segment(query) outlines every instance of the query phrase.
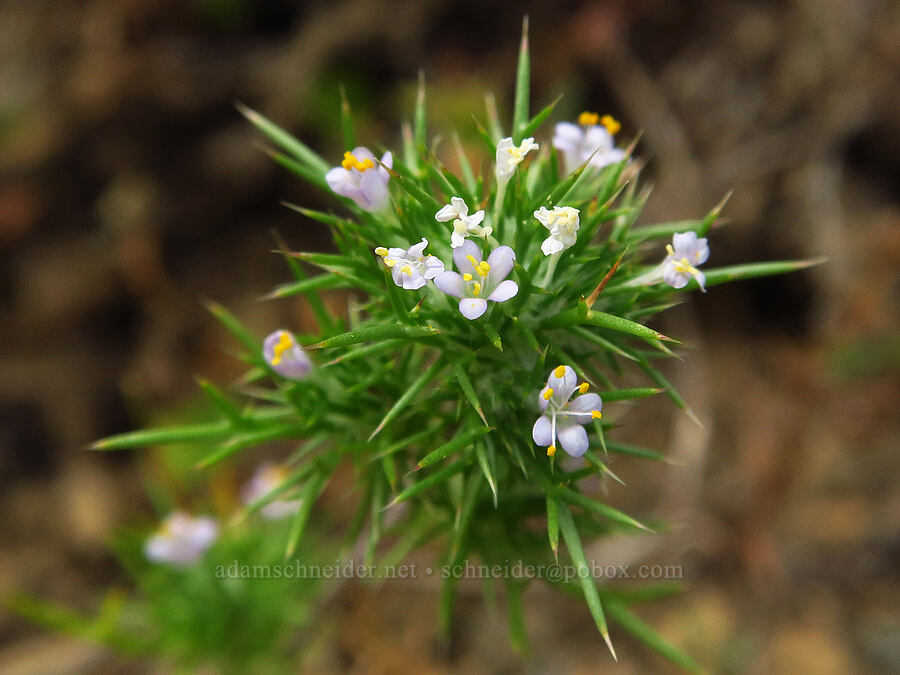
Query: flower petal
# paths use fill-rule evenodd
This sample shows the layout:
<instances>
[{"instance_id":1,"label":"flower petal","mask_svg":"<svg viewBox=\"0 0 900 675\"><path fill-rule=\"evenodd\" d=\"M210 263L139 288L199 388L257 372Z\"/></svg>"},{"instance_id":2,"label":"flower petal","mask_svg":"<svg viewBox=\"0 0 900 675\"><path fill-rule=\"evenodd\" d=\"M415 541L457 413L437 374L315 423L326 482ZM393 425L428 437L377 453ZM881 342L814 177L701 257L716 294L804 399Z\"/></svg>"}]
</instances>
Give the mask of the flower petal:
<instances>
[{"instance_id":1,"label":"flower petal","mask_svg":"<svg viewBox=\"0 0 900 675\"><path fill-rule=\"evenodd\" d=\"M550 236L542 242L541 249L545 256L551 255L562 251L565 247L562 241L558 238L554 236Z\"/></svg>"},{"instance_id":2,"label":"flower petal","mask_svg":"<svg viewBox=\"0 0 900 675\"><path fill-rule=\"evenodd\" d=\"M468 273L476 277L477 273L472 263L467 259L470 255L478 262L482 262L482 254L480 248L472 241L467 240L453 250L453 257L457 270L463 274Z\"/></svg>"},{"instance_id":3,"label":"flower petal","mask_svg":"<svg viewBox=\"0 0 900 675\"><path fill-rule=\"evenodd\" d=\"M370 211L376 211L380 209L387 203L389 196L389 192L387 186L387 179L374 169L368 169L362 173L359 182L361 193L366 203L358 202L360 206Z\"/></svg>"},{"instance_id":4,"label":"flower petal","mask_svg":"<svg viewBox=\"0 0 900 675\"><path fill-rule=\"evenodd\" d=\"M533 427L532 434L534 442L538 445L545 447L550 445L553 443L552 434L552 421L546 416L543 415L537 419Z\"/></svg>"},{"instance_id":5,"label":"flower petal","mask_svg":"<svg viewBox=\"0 0 900 675\"><path fill-rule=\"evenodd\" d=\"M427 239L423 238L420 242L412 246L408 250L408 255L414 260L419 258L423 256L424 249L427 247L428 243Z\"/></svg>"},{"instance_id":6,"label":"flower petal","mask_svg":"<svg viewBox=\"0 0 900 675\"><path fill-rule=\"evenodd\" d=\"M518 287L515 281L510 280L502 281L487 298L488 300L496 302L504 302L515 296L518 291Z\"/></svg>"},{"instance_id":7,"label":"flower petal","mask_svg":"<svg viewBox=\"0 0 900 675\"><path fill-rule=\"evenodd\" d=\"M706 293L705 284L705 273L698 271L694 275L694 277L698 283L702 291Z\"/></svg>"},{"instance_id":8,"label":"flower petal","mask_svg":"<svg viewBox=\"0 0 900 675\"><path fill-rule=\"evenodd\" d=\"M424 274L424 279L433 279L444 271L444 265L441 260L434 256L427 256L425 262L426 268Z\"/></svg>"},{"instance_id":9,"label":"flower petal","mask_svg":"<svg viewBox=\"0 0 900 675\"><path fill-rule=\"evenodd\" d=\"M675 251L676 257L681 257L692 253L698 242L698 238L696 232L692 231L688 231L681 233L677 233L673 235L673 248Z\"/></svg>"},{"instance_id":10,"label":"flower petal","mask_svg":"<svg viewBox=\"0 0 900 675\"><path fill-rule=\"evenodd\" d=\"M468 206L462 198L454 196L455 197L451 197L451 205L457 213L457 217L461 219L465 219L468 214Z\"/></svg>"},{"instance_id":11,"label":"flower petal","mask_svg":"<svg viewBox=\"0 0 900 675\"><path fill-rule=\"evenodd\" d=\"M556 377L556 369L553 370L548 378L547 385L554 390L553 400L557 405L561 406L567 402L577 385L577 376L574 371L570 366L562 366L564 370L562 377Z\"/></svg>"},{"instance_id":12,"label":"flower petal","mask_svg":"<svg viewBox=\"0 0 900 675\"><path fill-rule=\"evenodd\" d=\"M458 217L457 214L457 210L451 205L449 204L442 207L435 215L435 219L439 222L448 222Z\"/></svg>"},{"instance_id":13,"label":"flower petal","mask_svg":"<svg viewBox=\"0 0 900 675\"><path fill-rule=\"evenodd\" d=\"M336 194L353 199L359 198L360 193L359 186L349 171L341 167L335 167L327 172L325 178L329 186Z\"/></svg>"},{"instance_id":14,"label":"flower petal","mask_svg":"<svg viewBox=\"0 0 900 675\"><path fill-rule=\"evenodd\" d=\"M555 125L554 136L552 142L553 146L559 150L565 152L576 152L582 140L583 136L583 131L579 126L569 122L560 122Z\"/></svg>"},{"instance_id":15,"label":"flower petal","mask_svg":"<svg viewBox=\"0 0 900 675\"><path fill-rule=\"evenodd\" d=\"M459 298L464 297L464 292L465 284L461 275L455 272L447 270L437 275L434 279L434 283L437 288L447 294Z\"/></svg>"},{"instance_id":16,"label":"flower petal","mask_svg":"<svg viewBox=\"0 0 900 675\"><path fill-rule=\"evenodd\" d=\"M464 298L460 301L459 306L460 312L468 319L473 320L478 318L484 314L487 308L487 301L481 298Z\"/></svg>"},{"instance_id":17,"label":"flower petal","mask_svg":"<svg viewBox=\"0 0 900 675\"><path fill-rule=\"evenodd\" d=\"M586 432L584 428L577 424L562 425L558 425L557 434L560 442L564 450L570 455L574 457L580 457L585 454L589 447L589 440Z\"/></svg>"},{"instance_id":18,"label":"flower petal","mask_svg":"<svg viewBox=\"0 0 900 675\"><path fill-rule=\"evenodd\" d=\"M516 258L515 252L508 246L499 246L493 250L489 256L487 261L491 268L487 280L488 285L492 286L505 279L513 268Z\"/></svg>"},{"instance_id":19,"label":"flower petal","mask_svg":"<svg viewBox=\"0 0 900 675\"><path fill-rule=\"evenodd\" d=\"M602 401L600 396L595 393L588 393L577 397L570 402L566 409L573 412L589 412L593 410L601 411L602 407Z\"/></svg>"}]
</instances>

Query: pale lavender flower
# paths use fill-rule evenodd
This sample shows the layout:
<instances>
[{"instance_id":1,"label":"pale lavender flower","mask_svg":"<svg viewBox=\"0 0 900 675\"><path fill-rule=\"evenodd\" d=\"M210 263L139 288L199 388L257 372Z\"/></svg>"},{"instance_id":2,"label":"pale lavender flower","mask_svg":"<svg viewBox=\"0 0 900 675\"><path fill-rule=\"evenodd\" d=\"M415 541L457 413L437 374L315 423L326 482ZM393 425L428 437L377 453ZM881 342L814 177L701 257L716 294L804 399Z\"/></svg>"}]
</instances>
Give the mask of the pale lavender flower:
<instances>
[{"instance_id":1,"label":"pale lavender flower","mask_svg":"<svg viewBox=\"0 0 900 675\"><path fill-rule=\"evenodd\" d=\"M548 377L547 385L540 392L538 402L543 413L533 426L533 439L536 444L547 448L547 455L553 457L557 450L556 444L558 439L566 453L574 457L581 457L589 449L589 440L583 425L601 417L602 402L599 395L592 393L586 393L589 385L585 382L579 385L574 371L571 367L560 365ZM570 401L570 398L576 391L582 394Z\"/></svg>"},{"instance_id":2,"label":"pale lavender flower","mask_svg":"<svg viewBox=\"0 0 900 675\"><path fill-rule=\"evenodd\" d=\"M705 275L697 269L697 266L707 261L710 253L706 238L699 238L694 231L674 234L672 244L665 247L668 254L662 264L662 277L665 283L676 289L685 287L692 277L696 279L701 289L705 292Z\"/></svg>"},{"instance_id":3,"label":"pale lavender flower","mask_svg":"<svg viewBox=\"0 0 900 675\"><path fill-rule=\"evenodd\" d=\"M325 177L330 188L339 195L350 198L359 206L368 211L378 211L386 205L389 197L388 183L390 177L388 172L384 167L392 167L392 153L386 152L380 161L384 166L379 165L373 153L367 148L361 146L345 153L341 165L328 171Z\"/></svg>"},{"instance_id":4,"label":"pale lavender flower","mask_svg":"<svg viewBox=\"0 0 900 675\"><path fill-rule=\"evenodd\" d=\"M566 171L570 173L590 159L590 167L601 168L620 161L625 157L625 151L615 147L614 135L618 132L621 126L615 119L608 115L600 116L595 113L584 112L580 115L578 125L567 122L561 122L556 125L553 146L562 152Z\"/></svg>"},{"instance_id":5,"label":"pale lavender flower","mask_svg":"<svg viewBox=\"0 0 900 675\"><path fill-rule=\"evenodd\" d=\"M267 462L258 468L250 480L244 487L241 494L242 501L245 505L249 505L264 497L280 487L289 476L288 466ZM269 520L278 520L295 513L301 505L301 500L274 500L259 509L262 516Z\"/></svg>"},{"instance_id":6,"label":"pale lavender flower","mask_svg":"<svg viewBox=\"0 0 900 675\"><path fill-rule=\"evenodd\" d=\"M543 206L532 215L546 228L550 231L550 235L543 241L541 246L542 252L546 255L557 253L576 244L576 234L580 227L580 211L572 207L564 206L557 206L550 210Z\"/></svg>"},{"instance_id":7,"label":"pale lavender flower","mask_svg":"<svg viewBox=\"0 0 900 675\"><path fill-rule=\"evenodd\" d=\"M459 307L460 311L467 319L474 320L483 315L487 308L487 301L503 302L515 296L518 291L518 286L513 280L505 280L515 264L515 253L509 246L502 246L495 248L486 261L482 261L482 254L478 246L473 242L466 240L461 246L453 250L453 257L458 272L444 271L434 279L435 286L446 294L460 298Z\"/></svg>"},{"instance_id":8,"label":"pale lavender flower","mask_svg":"<svg viewBox=\"0 0 900 675\"><path fill-rule=\"evenodd\" d=\"M313 367L312 363L309 357L298 343L292 333L286 330L277 330L267 336L263 344L263 355L265 360L274 371L283 377L294 380L304 379L309 374Z\"/></svg>"},{"instance_id":9,"label":"pale lavender flower","mask_svg":"<svg viewBox=\"0 0 900 675\"><path fill-rule=\"evenodd\" d=\"M496 149L496 165L495 172L497 179L505 185L515 171L517 167L531 150L538 149L539 145L531 137L524 139L517 147L513 142L512 138L508 137L500 140Z\"/></svg>"},{"instance_id":10,"label":"pale lavender flower","mask_svg":"<svg viewBox=\"0 0 900 675\"><path fill-rule=\"evenodd\" d=\"M451 248L458 248L469 235L485 238L491 235L493 230L490 226L480 226L486 214L482 209L469 216L468 206L461 197L451 197L451 203L443 207L436 213L435 218L438 222L446 222L453 221L453 231L451 235Z\"/></svg>"},{"instance_id":11,"label":"pale lavender flower","mask_svg":"<svg viewBox=\"0 0 900 675\"><path fill-rule=\"evenodd\" d=\"M378 247L373 251L383 259L384 263L390 269L394 283L398 286L408 290L416 290L426 285L427 281L433 279L445 270L443 262L435 256L423 254L428 244L427 239L423 238L420 243L416 244L408 249Z\"/></svg>"},{"instance_id":12,"label":"pale lavender flower","mask_svg":"<svg viewBox=\"0 0 900 675\"><path fill-rule=\"evenodd\" d=\"M177 511L170 514L162 523L158 531L145 542L144 551L147 558L152 561L182 567L193 565L215 541L218 537L219 529L217 521L210 517L193 517L181 511Z\"/></svg>"}]
</instances>

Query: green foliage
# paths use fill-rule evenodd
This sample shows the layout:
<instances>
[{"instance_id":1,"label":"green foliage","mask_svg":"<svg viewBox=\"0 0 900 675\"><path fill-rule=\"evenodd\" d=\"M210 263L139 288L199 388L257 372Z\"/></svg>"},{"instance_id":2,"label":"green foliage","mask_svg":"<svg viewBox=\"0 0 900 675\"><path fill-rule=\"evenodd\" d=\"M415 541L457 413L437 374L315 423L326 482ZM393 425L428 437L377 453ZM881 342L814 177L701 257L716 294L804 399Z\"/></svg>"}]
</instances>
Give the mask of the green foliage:
<instances>
[{"instance_id":1,"label":"green foliage","mask_svg":"<svg viewBox=\"0 0 900 675\"><path fill-rule=\"evenodd\" d=\"M604 413L627 401L665 392L679 407L691 412L655 363L671 357L677 342L645 324L653 315L677 303L669 285L643 282L674 233L692 230L702 235L715 225L721 204L700 220L636 226L647 192L636 189L639 169L628 157L599 171L585 164L566 176L547 136L507 184L498 185L491 174L475 175L472 166L492 166L493 155L470 159L455 133L444 160L460 165L461 177L449 172L428 145L425 85L421 78L412 121L403 125L403 151L395 152L390 175L391 202L386 210L372 214L349 199L339 198L349 217L295 207L305 227L324 226L332 232L337 253L293 252L277 242L293 279L267 296L274 300L303 294L315 312L318 334L302 342L316 364L309 377L297 383L279 376L262 358L261 341L220 305L208 306L241 345L252 384L225 393L204 381L200 385L222 417L219 422L130 433L99 441L94 447L103 450L192 442L208 449L199 466L206 467L279 438L297 441L299 450L290 458L291 474L279 496L304 500L278 548L290 558L303 549L320 495L341 464L352 464L359 501L357 515L347 526L345 541L353 543L366 528L366 557L395 561L423 542L437 542L449 566L468 559L550 565L557 563L560 539L578 571L590 568L581 542L616 531L649 537L651 529L605 502L588 487L597 474L617 480L600 458L614 452L635 460L664 460L659 452L615 441L608 423L594 421L592 448L581 461L550 459L532 442L531 429L539 414L537 393L557 364L569 365L604 397ZM472 322L459 313L456 301L429 284L415 292L396 287L374 248L410 246L427 237L429 251L451 268L450 225L435 221L435 212L453 196L464 196L472 209L485 208L497 243L513 247L518 294ZM695 663L658 637L626 609L636 597L601 585L588 575L577 580L598 630L612 649L603 604L620 626L682 666L693 670ZM324 175L331 164L261 114L242 107L242 112L275 147L271 156L289 171L327 190ZM582 225L575 245L555 256L544 256L539 245L548 232L533 216L534 209L559 205L580 209ZM554 110L555 100L529 119L529 59L527 33L523 33L511 128L514 140L536 133ZM707 285L801 269L809 262L778 262L706 270ZM507 580L512 640L522 650L526 644L520 595L530 580ZM332 316L318 293L335 288L358 289L357 301L348 317ZM503 131L492 96L487 97L487 127L474 123L490 154ZM198 627L187 626L176 644L164 649L189 655L209 644ZM452 618L456 579L444 579L439 620L446 631ZM384 515L406 503L391 530L399 537L388 551L382 543ZM355 139L352 110L343 93L339 119L348 147ZM274 621L258 598L249 598L266 621ZM616 385L637 375L646 386ZM305 266L315 266L323 272L309 276Z\"/></svg>"},{"instance_id":2,"label":"green foliage","mask_svg":"<svg viewBox=\"0 0 900 675\"><path fill-rule=\"evenodd\" d=\"M150 563L142 553L143 535L134 532L121 535L113 542L116 555L135 583L136 591L130 598L120 589L111 589L95 617L25 595L14 596L5 603L12 610L50 628L107 646L131 657L153 656L173 661L183 668L215 667L216 672L231 673L262 672L295 672L296 646L303 630L309 627L320 580L299 577L283 558L283 541L286 533L284 524L251 522L230 527L198 563L185 569ZM312 548L303 551L304 562L316 563Z\"/></svg>"}]
</instances>

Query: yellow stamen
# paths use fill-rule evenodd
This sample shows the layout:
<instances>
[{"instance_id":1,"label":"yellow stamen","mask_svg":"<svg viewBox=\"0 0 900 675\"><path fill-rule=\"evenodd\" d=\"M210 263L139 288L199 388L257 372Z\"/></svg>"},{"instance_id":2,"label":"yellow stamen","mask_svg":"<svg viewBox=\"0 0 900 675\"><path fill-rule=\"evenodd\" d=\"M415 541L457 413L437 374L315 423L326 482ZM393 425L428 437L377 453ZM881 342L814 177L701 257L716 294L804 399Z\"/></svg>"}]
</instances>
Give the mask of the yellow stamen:
<instances>
[{"instance_id":1,"label":"yellow stamen","mask_svg":"<svg viewBox=\"0 0 900 675\"><path fill-rule=\"evenodd\" d=\"M374 161L370 158L361 161L349 151L344 152L344 158L341 164L344 169L355 169L362 172L375 167Z\"/></svg>"},{"instance_id":2,"label":"yellow stamen","mask_svg":"<svg viewBox=\"0 0 900 675\"><path fill-rule=\"evenodd\" d=\"M556 453L556 446L551 444L547 449L547 456L549 457L553 457Z\"/></svg>"},{"instance_id":3,"label":"yellow stamen","mask_svg":"<svg viewBox=\"0 0 900 675\"><path fill-rule=\"evenodd\" d=\"M585 382L578 386L579 393L583 394L587 392L589 388L589 383Z\"/></svg>"},{"instance_id":4,"label":"yellow stamen","mask_svg":"<svg viewBox=\"0 0 900 675\"><path fill-rule=\"evenodd\" d=\"M411 275L411 270L410 266L406 265L401 270L401 274Z\"/></svg>"},{"instance_id":5,"label":"yellow stamen","mask_svg":"<svg viewBox=\"0 0 900 675\"><path fill-rule=\"evenodd\" d=\"M693 275L700 273L695 267L691 266L687 259L688 258L682 258L681 261L675 261L674 266L675 270L679 273L685 273Z\"/></svg>"},{"instance_id":6,"label":"yellow stamen","mask_svg":"<svg viewBox=\"0 0 900 675\"><path fill-rule=\"evenodd\" d=\"M377 247L374 251L378 256L384 257L388 255L388 251L389 250L384 247Z\"/></svg>"},{"instance_id":7,"label":"yellow stamen","mask_svg":"<svg viewBox=\"0 0 900 675\"><path fill-rule=\"evenodd\" d=\"M565 366L561 365L559 365L554 371L553 373L555 378L561 378L564 376L566 371Z\"/></svg>"},{"instance_id":8,"label":"yellow stamen","mask_svg":"<svg viewBox=\"0 0 900 675\"><path fill-rule=\"evenodd\" d=\"M666 250L669 256L674 256L674 250L671 244L667 244L666 246Z\"/></svg>"},{"instance_id":9,"label":"yellow stamen","mask_svg":"<svg viewBox=\"0 0 900 675\"><path fill-rule=\"evenodd\" d=\"M384 262L387 267L392 268L396 263L396 261L386 258L385 257Z\"/></svg>"},{"instance_id":10,"label":"yellow stamen","mask_svg":"<svg viewBox=\"0 0 900 675\"><path fill-rule=\"evenodd\" d=\"M486 277L490 270L490 266L485 260L476 266L478 272L481 277Z\"/></svg>"},{"instance_id":11,"label":"yellow stamen","mask_svg":"<svg viewBox=\"0 0 900 675\"><path fill-rule=\"evenodd\" d=\"M474 282L473 287L473 294L476 298L480 295L481 289L482 288L480 283L478 282Z\"/></svg>"},{"instance_id":12,"label":"yellow stamen","mask_svg":"<svg viewBox=\"0 0 900 675\"><path fill-rule=\"evenodd\" d=\"M542 395L544 399L549 401L553 395L554 394L554 390L553 389L548 387L544 392Z\"/></svg>"},{"instance_id":13,"label":"yellow stamen","mask_svg":"<svg viewBox=\"0 0 900 675\"><path fill-rule=\"evenodd\" d=\"M580 114L578 118L578 123L583 126L592 126L596 125L600 121L600 117L598 113L594 113L585 111Z\"/></svg>"},{"instance_id":14,"label":"yellow stamen","mask_svg":"<svg viewBox=\"0 0 900 675\"><path fill-rule=\"evenodd\" d=\"M592 410L591 413L592 419L594 419L598 420L602 418L602 414L600 411L596 410Z\"/></svg>"},{"instance_id":15,"label":"yellow stamen","mask_svg":"<svg viewBox=\"0 0 900 675\"><path fill-rule=\"evenodd\" d=\"M468 273L464 273L463 276L464 281L471 281L473 277L472 276L472 275Z\"/></svg>"},{"instance_id":16,"label":"yellow stamen","mask_svg":"<svg viewBox=\"0 0 900 675\"><path fill-rule=\"evenodd\" d=\"M280 334L278 342L273 347L273 357L271 360L271 365L276 365L280 364L284 352L291 348L293 345L293 340L291 335L285 331Z\"/></svg>"},{"instance_id":17,"label":"yellow stamen","mask_svg":"<svg viewBox=\"0 0 900 675\"><path fill-rule=\"evenodd\" d=\"M619 121L618 121L610 115L605 115L598 120L606 129L611 135L615 135L621 129L621 125Z\"/></svg>"}]
</instances>

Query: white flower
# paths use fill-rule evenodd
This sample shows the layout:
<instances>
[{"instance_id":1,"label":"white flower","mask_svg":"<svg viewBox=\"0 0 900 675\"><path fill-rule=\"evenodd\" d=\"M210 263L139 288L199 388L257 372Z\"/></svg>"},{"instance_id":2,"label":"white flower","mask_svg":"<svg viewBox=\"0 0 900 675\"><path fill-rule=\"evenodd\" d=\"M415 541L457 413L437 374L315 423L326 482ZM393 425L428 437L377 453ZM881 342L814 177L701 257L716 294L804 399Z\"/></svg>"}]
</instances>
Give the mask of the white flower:
<instances>
[{"instance_id":1,"label":"white flower","mask_svg":"<svg viewBox=\"0 0 900 675\"><path fill-rule=\"evenodd\" d=\"M519 146L515 146L511 137L500 140L497 146L496 153L496 167L495 172L498 180L505 183L514 172L516 168L523 160L529 151L539 149L539 144L535 143L533 138L527 138L523 140Z\"/></svg>"},{"instance_id":2,"label":"white flower","mask_svg":"<svg viewBox=\"0 0 900 675\"><path fill-rule=\"evenodd\" d=\"M552 457L556 452L557 438L568 455L575 457L581 457L589 449L589 440L583 425L601 417L602 402L599 395L592 393L586 393L589 385L585 382L578 386L576 374L571 367L559 365L550 375L546 386L541 390L538 400L543 413L533 426L533 439L536 444L547 448L547 455ZM577 390L581 395L570 401L569 399Z\"/></svg>"},{"instance_id":3,"label":"white flower","mask_svg":"<svg viewBox=\"0 0 900 675\"><path fill-rule=\"evenodd\" d=\"M453 221L453 232L451 236L451 244L452 248L458 248L469 235L485 238L491 235L493 230L489 227L480 226L486 214L482 209L471 215L468 214L468 207L462 198L453 196L450 203L441 208L434 217L439 222Z\"/></svg>"},{"instance_id":4,"label":"white flower","mask_svg":"<svg viewBox=\"0 0 900 675\"><path fill-rule=\"evenodd\" d=\"M287 466L270 463L265 463L259 467L242 491L241 497L244 504L249 505L264 497L281 486L288 477L288 470ZM262 516L269 520L278 520L296 512L300 505L302 500L273 500L260 509Z\"/></svg>"},{"instance_id":5,"label":"white flower","mask_svg":"<svg viewBox=\"0 0 900 675\"><path fill-rule=\"evenodd\" d=\"M432 255L424 256L424 250L429 243L424 237L421 242L406 250L396 247L388 249L384 247L377 247L374 252L383 258L385 265L392 270L392 277L396 285L408 290L418 289L426 285L427 281L434 278L444 270L444 265L439 259Z\"/></svg>"},{"instance_id":6,"label":"white flower","mask_svg":"<svg viewBox=\"0 0 900 675\"><path fill-rule=\"evenodd\" d=\"M367 148L361 146L345 153L341 165L328 171L325 177L330 188L339 195L350 198L359 206L368 211L378 211L386 205L389 197L388 185L389 177L388 171L376 162L374 154ZM386 151L380 162L388 167L392 167L392 154Z\"/></svg>"},{"instance_id":7,"label":"white flower","mask_svg":"<svg viewBox=\"0 0 900 675\"><path fill-rule=\"evenodd\" d=\"M601 168L620 161L626 156L624 150L615 147L614 136L620 129L620 123L607 114L601 117L595 113L584 112L579 117L579 125L566 122L561 122L556 125L553 146L562 152L566 171L570 173L590 159L590 167Z\"/></svg>"},{"instance_id":8,"label":"white flower","mask_svg":"<svg viewBox=\"0 0 900 675\"><path fill-rule=\"evenodd\" d=\"M294 380L304 379L312 370L313 365L309 357L298 343L292 333L286 330L277 330L267 336L263 344L263 355L265 360L274 371L283 377Z\"/></svg>"},{"instance_id":9,"label":"white flower","mask_svg":"<svg viewBox=\"0 0 900 675\"><path fill-rule=\"evenodd\" d=\"M580 226L580 211L572 207L563 207L557 206L548 211L545 206L534 212L534 217L545 227L550 231L550 236L543 241L541 248L545 255L552 255L572 246L576 241L576 234Z\"/></svg>"},{"instance_id":10,"label":"white flower","mask_svg":"<svg viewBox=\"0 0 900 675\"><path fill-rule=\"evenodd\" d=\"M216 520L209 517L193 517L183 512L177 511L170 514L162 523L158 531L145 542L144 551L149 560L184 567L195 563L218 537L219 528Z\"/></svg>"},{"instance_id":11,"label":"white flower","mask_svg":"<svg viewBox=\"0 0 900 675\"><path fill-rule=\"evenodd\" d=\"M698 238L696 233L692 231L674 234L672 244L665 247L668 254L662 264L662 277L665 283L676 289L685 287L692 277L696 279L701 289L705 292L705 275L695 267L706 262L709 256L709 249L706 238Z\"/></svg>"},{"instance_id":12,"label":"white flower","mask_svg":"<svg viewBox=\"0 0 900 675\"><path fill-rule=\"evenodd\" d=\"M467 319L474 320L483 315L487 308L487 300L495 302L503 302L515 296L518 291L518 285L513 280L505 280L515 263L515 253L509 246L498 246L490 255L487 261L482 261L482 253L475 243L467 240L460 247L453 249L453 256L456 267L462 274L451 271L444 271L434 279L435 286L443 292L460 299L459 310Z\"/></svg>"}]
</instances>

